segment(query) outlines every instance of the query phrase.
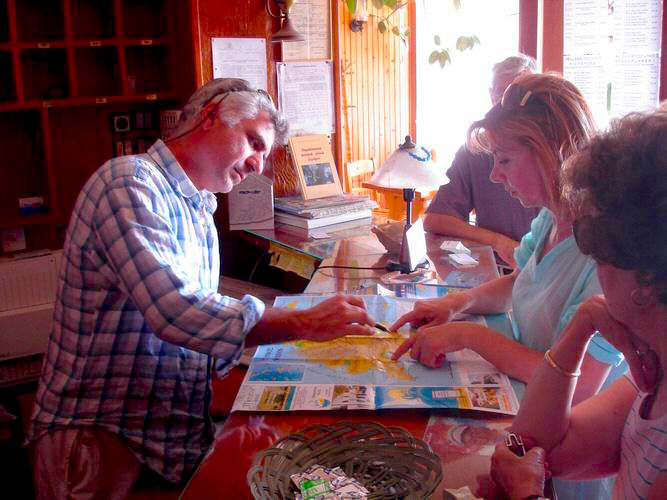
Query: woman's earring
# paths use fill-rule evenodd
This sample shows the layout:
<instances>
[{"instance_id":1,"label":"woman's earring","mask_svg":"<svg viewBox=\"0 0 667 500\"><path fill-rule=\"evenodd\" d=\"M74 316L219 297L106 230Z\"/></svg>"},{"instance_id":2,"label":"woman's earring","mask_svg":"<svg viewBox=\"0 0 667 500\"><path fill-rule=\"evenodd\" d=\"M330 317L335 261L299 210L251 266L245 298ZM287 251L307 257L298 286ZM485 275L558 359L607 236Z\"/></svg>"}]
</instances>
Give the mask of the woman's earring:
<instances>
[{"instance_id":1,"label":"woman's earring","mask_svg":"<svg viewBox=\"0 0 667 500\"><path fill-rule=\"evenodd\" d=\"M646 288L636 288L631 291L630 296L633 304L639 307L644 307L648 306L651 302L651 297L650 292L648 292Z\"/></svg>"}]
</instances>

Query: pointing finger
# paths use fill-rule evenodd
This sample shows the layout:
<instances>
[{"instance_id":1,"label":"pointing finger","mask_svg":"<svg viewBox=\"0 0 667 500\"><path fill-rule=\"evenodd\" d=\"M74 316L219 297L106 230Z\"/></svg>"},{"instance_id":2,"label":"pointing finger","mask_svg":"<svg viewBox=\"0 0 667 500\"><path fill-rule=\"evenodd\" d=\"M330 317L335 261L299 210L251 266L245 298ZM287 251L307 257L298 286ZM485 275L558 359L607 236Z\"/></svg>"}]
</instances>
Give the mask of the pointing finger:
<instances>
[{"instance_id":1,"label":"pointing finger","mask_svg":"<svg viewBox=\"0 0 667 500\"><path fill-rule=\"evenodd\" d=\"M402 316L390 327L390 331L396 331L400 328L406 323L411 322L419 316L416 310L407 313Z\"/></svg>"},{"instance_id":2,"label":"pointing finger","mask_svg":"<svg viewBox=\"0 0 667 500\"><path fill-rule=\"evenodd\" d=\"M393 354L391 360L397 360L405 353L411 348L415 341L415 337L412 336L401 344Z\"/></svg>"}]
</instances>

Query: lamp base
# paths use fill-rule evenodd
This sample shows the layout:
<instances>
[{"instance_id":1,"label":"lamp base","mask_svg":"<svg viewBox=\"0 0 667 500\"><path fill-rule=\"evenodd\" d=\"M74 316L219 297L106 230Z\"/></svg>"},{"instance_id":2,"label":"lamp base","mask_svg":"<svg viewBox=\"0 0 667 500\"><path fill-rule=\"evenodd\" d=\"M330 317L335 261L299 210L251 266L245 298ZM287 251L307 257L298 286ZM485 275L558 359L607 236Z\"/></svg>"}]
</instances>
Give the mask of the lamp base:
<instances>
[{"instance_id":1,"label":"lamp base","mask_svg":"<svg viewBox=\"0 0 667 500\"><path fill-rule=\"evenodd\" d=\"M432 281L435 276L433 271L422 268L410 273L404 273L397 271L387 273L380 277L380 281L385 284L391 285L396 284L412 284Z\"/></svg>"},{"instance_id":2,"label":"lamp base","mask_svg":"<svg viewBox=\"0 0 667 500\"><path fill-rule=\"evenodd\" d=\"M411 274L411 273L429 269L431 263L424 257L415 267L413 270L406 269L405 265L395 261L390 260L385 266L386 270L390 272L400 271L404 274Z\"/></svg>"}]
</instances>

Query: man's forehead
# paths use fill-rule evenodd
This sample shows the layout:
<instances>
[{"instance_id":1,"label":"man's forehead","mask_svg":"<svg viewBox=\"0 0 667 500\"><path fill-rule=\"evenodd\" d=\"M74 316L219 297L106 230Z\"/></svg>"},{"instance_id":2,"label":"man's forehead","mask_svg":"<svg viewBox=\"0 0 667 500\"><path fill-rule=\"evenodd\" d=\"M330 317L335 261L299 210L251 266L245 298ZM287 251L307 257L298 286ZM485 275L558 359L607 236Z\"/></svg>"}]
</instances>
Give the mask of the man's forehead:
<instances>
[{"instance_id":1,"label":"man's forehead","mask_svg":"<svg viewBox=\"0 0 667 500\"><path fill-rule=\"evenodd\" d=\"M240 124L248 131L251 131L262 136L263 139L271 146L275 138L275 127L270 115L266 112L262 110L255 118L242 120Z\"/></svg>"}]
</instances>

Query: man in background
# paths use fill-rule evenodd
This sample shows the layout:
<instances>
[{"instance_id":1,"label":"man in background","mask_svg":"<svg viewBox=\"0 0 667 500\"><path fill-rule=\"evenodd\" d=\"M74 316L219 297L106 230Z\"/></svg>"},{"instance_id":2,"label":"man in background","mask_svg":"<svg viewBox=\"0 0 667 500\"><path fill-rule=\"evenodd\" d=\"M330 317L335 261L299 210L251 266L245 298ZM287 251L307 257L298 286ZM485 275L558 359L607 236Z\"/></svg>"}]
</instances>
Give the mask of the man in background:
<instances>
[{"instance_id":1,"label":"man in background","mask_svg":"<svg viewBox=\"0 0 667 500\"><path fill-rule=\"evenodd\" d=\"M37 498L125 498L144 467L177 484L188 478L213 442L213 428L209 413L212 369L223 375L237 363L245 346L302 338L319 341L350 334L370 334L372 323L359 297L334 297L306 311L266 310L262 302L247 294L241 301L218 294L219 269L218 234L213 221L217 192L228 192L250 173L261 173L274 144L284 142L288 125L265 92L253 89L242 79L215 79L196 91L183 109L178 127L166 141L158 140L146 154L113 158L98 169L87 181L76 202L67 231L52 328L27 437L35 449L34 474Z\"/></svg>"},{"instance_id":2,"label":"man in background","mask_svg":"<svg viewBox=\"0 0 667 500\"><path fill-rule=\"evenodd\" d=\"M491 246L499 257L509 266L514 267L513 253L521 237L530 230L530 223L540 210L536 208L525 208L505 191L502 184L493 184L489 178L493 165L493 157L489 155L471 153L463 145L456 154L452 164L447 172L449 183L440 187L438 192L428 208L424 223L427 231L458 237ZM501 99L505 90L513 80L521 74L534 72L536 67L534 59L521 54L509 57L493 66L492 86L489 90L492 104L497 104ZM470 213L475 210L475 226L468 223Z\"/></svg>"}]
</instances>

